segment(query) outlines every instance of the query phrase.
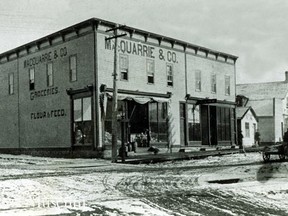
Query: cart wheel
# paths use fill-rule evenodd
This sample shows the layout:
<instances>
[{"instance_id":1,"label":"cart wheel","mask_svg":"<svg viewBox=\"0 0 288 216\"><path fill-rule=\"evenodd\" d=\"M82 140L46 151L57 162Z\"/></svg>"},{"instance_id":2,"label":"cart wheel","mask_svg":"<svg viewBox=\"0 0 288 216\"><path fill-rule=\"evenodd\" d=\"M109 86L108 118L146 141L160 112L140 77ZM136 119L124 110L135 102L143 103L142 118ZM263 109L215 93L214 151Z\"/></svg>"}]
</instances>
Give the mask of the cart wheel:
<instances>
[{"instance_id":1,"label":"cart wheel","mask_svg":"<svg viewBox=\"0 0 288 216\"><path fill-rule=\"evenodd\" d=\"M280 154L278 155L280 160L285 160L285 154Z\"/></svg>"},{"instance_id":2,"label":"cart wheel","mask_svg":"<svg viewBox=\"0 0 288 216\"><path fill-rule=\"evenodd\" d=\"M268 162L270 159L270 154L265 152L263 152L262 155L264 162Z\"/></svg>"}]
</instances>

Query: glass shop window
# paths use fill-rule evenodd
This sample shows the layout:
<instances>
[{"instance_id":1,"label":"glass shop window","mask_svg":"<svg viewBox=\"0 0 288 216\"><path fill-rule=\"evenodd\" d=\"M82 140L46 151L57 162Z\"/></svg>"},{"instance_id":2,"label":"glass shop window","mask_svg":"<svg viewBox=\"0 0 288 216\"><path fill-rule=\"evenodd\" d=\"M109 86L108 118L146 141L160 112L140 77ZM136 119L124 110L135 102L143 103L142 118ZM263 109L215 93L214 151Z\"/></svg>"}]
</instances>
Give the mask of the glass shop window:
<instances>
[{"instance_id":1,"label":"glass shop window","mask_svg":"<svg viewBox=\"0 0 288 216\"><path fill-rule=\"evenodd\" d=\"M231 140L231 113L232 115L230 108L221 107L217 107L217 132L218 140L222 141L226 141Z\"/></svg>"},{"instance_id":2,"label":"glass shop window","mask_svg":"<svg viewBox=\"0 0 288 216\"><path fill-rule=\"evenodd\" d=\"M168 106L166 102L161 103L155 102L151 103L149 103L149 121L151 133L151 142L167 142L168 140L168 126L167 119L168 115L167 106Z\"/></svg>"},{"instance_id":3,"label":"glass shop window","mask_svg":"<svg viewBox=\"0 0 288 216\"><path fill-rule=\"evenodd\" d=\"M189 141L200 141L201 139L201 135L200 118L200 106L196 106L191 104L188 104L188 125L189 137Z\"/></svg>"},{"instance_id":4,"label":"glass shop window","mask_svg":"<svg viewBox=\"0 0 288 216\"><path fill-rule=\"evenodd\" d=\"M91 97L83 97L85 98L74 99L73 104L74 110L73 108L74 122L74 134L75 144L86 144L90 143L90 145L93 141L93 131L92 116L91 101Z\"/></svg>"}]
</instances>

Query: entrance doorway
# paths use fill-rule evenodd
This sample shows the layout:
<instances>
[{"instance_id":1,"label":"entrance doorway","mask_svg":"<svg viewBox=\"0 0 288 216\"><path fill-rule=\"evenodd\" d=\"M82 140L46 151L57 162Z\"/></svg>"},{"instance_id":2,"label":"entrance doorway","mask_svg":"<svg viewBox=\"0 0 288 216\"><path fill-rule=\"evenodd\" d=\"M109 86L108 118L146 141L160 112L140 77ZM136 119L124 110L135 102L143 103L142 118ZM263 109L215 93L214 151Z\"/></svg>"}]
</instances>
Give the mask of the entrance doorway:
<instances>
[{"instance_id":1,"label":"entrance doorway","mask_svg":"<svg viewBox=\"0 0 288 216\"><path fill-rule=\"evenodd\" d=\"M167 143L168 139L168 113L167 109L168 107L167 102L158 102L151 100L146 100L142 103L138 103L136 99L126 98L122 100L118 100L118 112L125 113L124 136L125 143L130 142L137 142L139 147L148 147L152 143ZM112 99L108 99L107 108L105 123L105 143L109 145L112 132ZM120 123L117 128L119 132L121 129ZM121 115L121 113L118 114Z\"/></svg>"},{"instance_id":2,"label":"entrance doorway","mask_svg":"<svg viewBox=\"0 0 288 216\"><path fill-rule=\"evenodd\" d=\"M217 145L217 121L216 106L209 106L210 114L210 145Z\"/></svg>"},{"instance_id":3,"label":"entrance doorway","mask_svg":"<svg viewBox=\"0 0 288 216\"><path fill-rule=\"evenodd\" d=\"M187 129L186 123L187 125L186 110L186 104L184 103L180 103L180 141L183 146L183 143L186 147L188 145L187 138L187 134L186 127Z\"/></svg>"},{"instance_id":4,"label":"entrance doorway","mask_svg":"<svg viewBox=\"0 0 288 216\"><path fill-rule=\"evenodd\" d=\"M149 118L148 107L148 103L144 104L140 104L135 102L136 101L128 101L128 116L130 129L130 133L133 134L138 134L145 133L149 128Z\"/></svg>"}]
</instances>

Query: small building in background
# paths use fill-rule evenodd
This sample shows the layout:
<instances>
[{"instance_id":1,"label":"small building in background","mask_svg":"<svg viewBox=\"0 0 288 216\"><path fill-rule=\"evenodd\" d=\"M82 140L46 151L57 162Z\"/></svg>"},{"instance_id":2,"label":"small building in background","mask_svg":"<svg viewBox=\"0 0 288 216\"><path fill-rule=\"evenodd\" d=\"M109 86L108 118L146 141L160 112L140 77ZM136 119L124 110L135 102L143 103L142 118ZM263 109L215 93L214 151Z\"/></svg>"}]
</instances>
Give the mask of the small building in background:
<instances>
[{"instance_id":1,"label":"small building in background","mask_svg":"<svg viewBox=\"0 0 288 216\"><path fill-rule=\"evenodd\" d=\"M236 84L236 93L250 99L246 101L245 107L252 107L257 115L258 121L258 128L261 135L261 142L260 144L264 145L268 144L272 144L283 140L283 136L284 132L288 126L288 99L287 95L288 91L288 73L286 70L285 75L286 79L283 81L260 83Z\"/></svg>"},{"instance_id":2,"label":"small building in background","mask_svg":"<svg viewBox=\"0 0 288 216\"><path fill-rule=\"evenodd\" d=\"M252 107L238 107L236 108L237 124L237 129L241 131L243 136L243 147L250 147L255 146L255 134L258 128L258 123L257 116L255 112Z\"/></svg>"}]
</instances>

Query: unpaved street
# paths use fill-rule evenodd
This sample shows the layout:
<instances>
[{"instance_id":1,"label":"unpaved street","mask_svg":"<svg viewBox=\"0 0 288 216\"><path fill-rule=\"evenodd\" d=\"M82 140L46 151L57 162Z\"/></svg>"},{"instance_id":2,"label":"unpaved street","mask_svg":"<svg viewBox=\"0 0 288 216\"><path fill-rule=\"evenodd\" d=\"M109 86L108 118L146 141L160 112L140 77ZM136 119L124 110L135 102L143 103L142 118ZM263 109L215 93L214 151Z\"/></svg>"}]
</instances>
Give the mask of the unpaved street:
<instances>
[{"instance_id":1,"label":"unpaved street","mask_svg":"<svg viewBox=\"0 0 288 216\"><path fill-rule=\"evenodd\" d=\"M265 165L259 153L229 155L218 157L209 157L204 159L144 165L111 164L110 161L91 159L63 159L41 158L25 156L0 155L1 168L0 173L1 186L0 215L288 215L288 163L276 161Z\"/></svg>"}]
</instances>

